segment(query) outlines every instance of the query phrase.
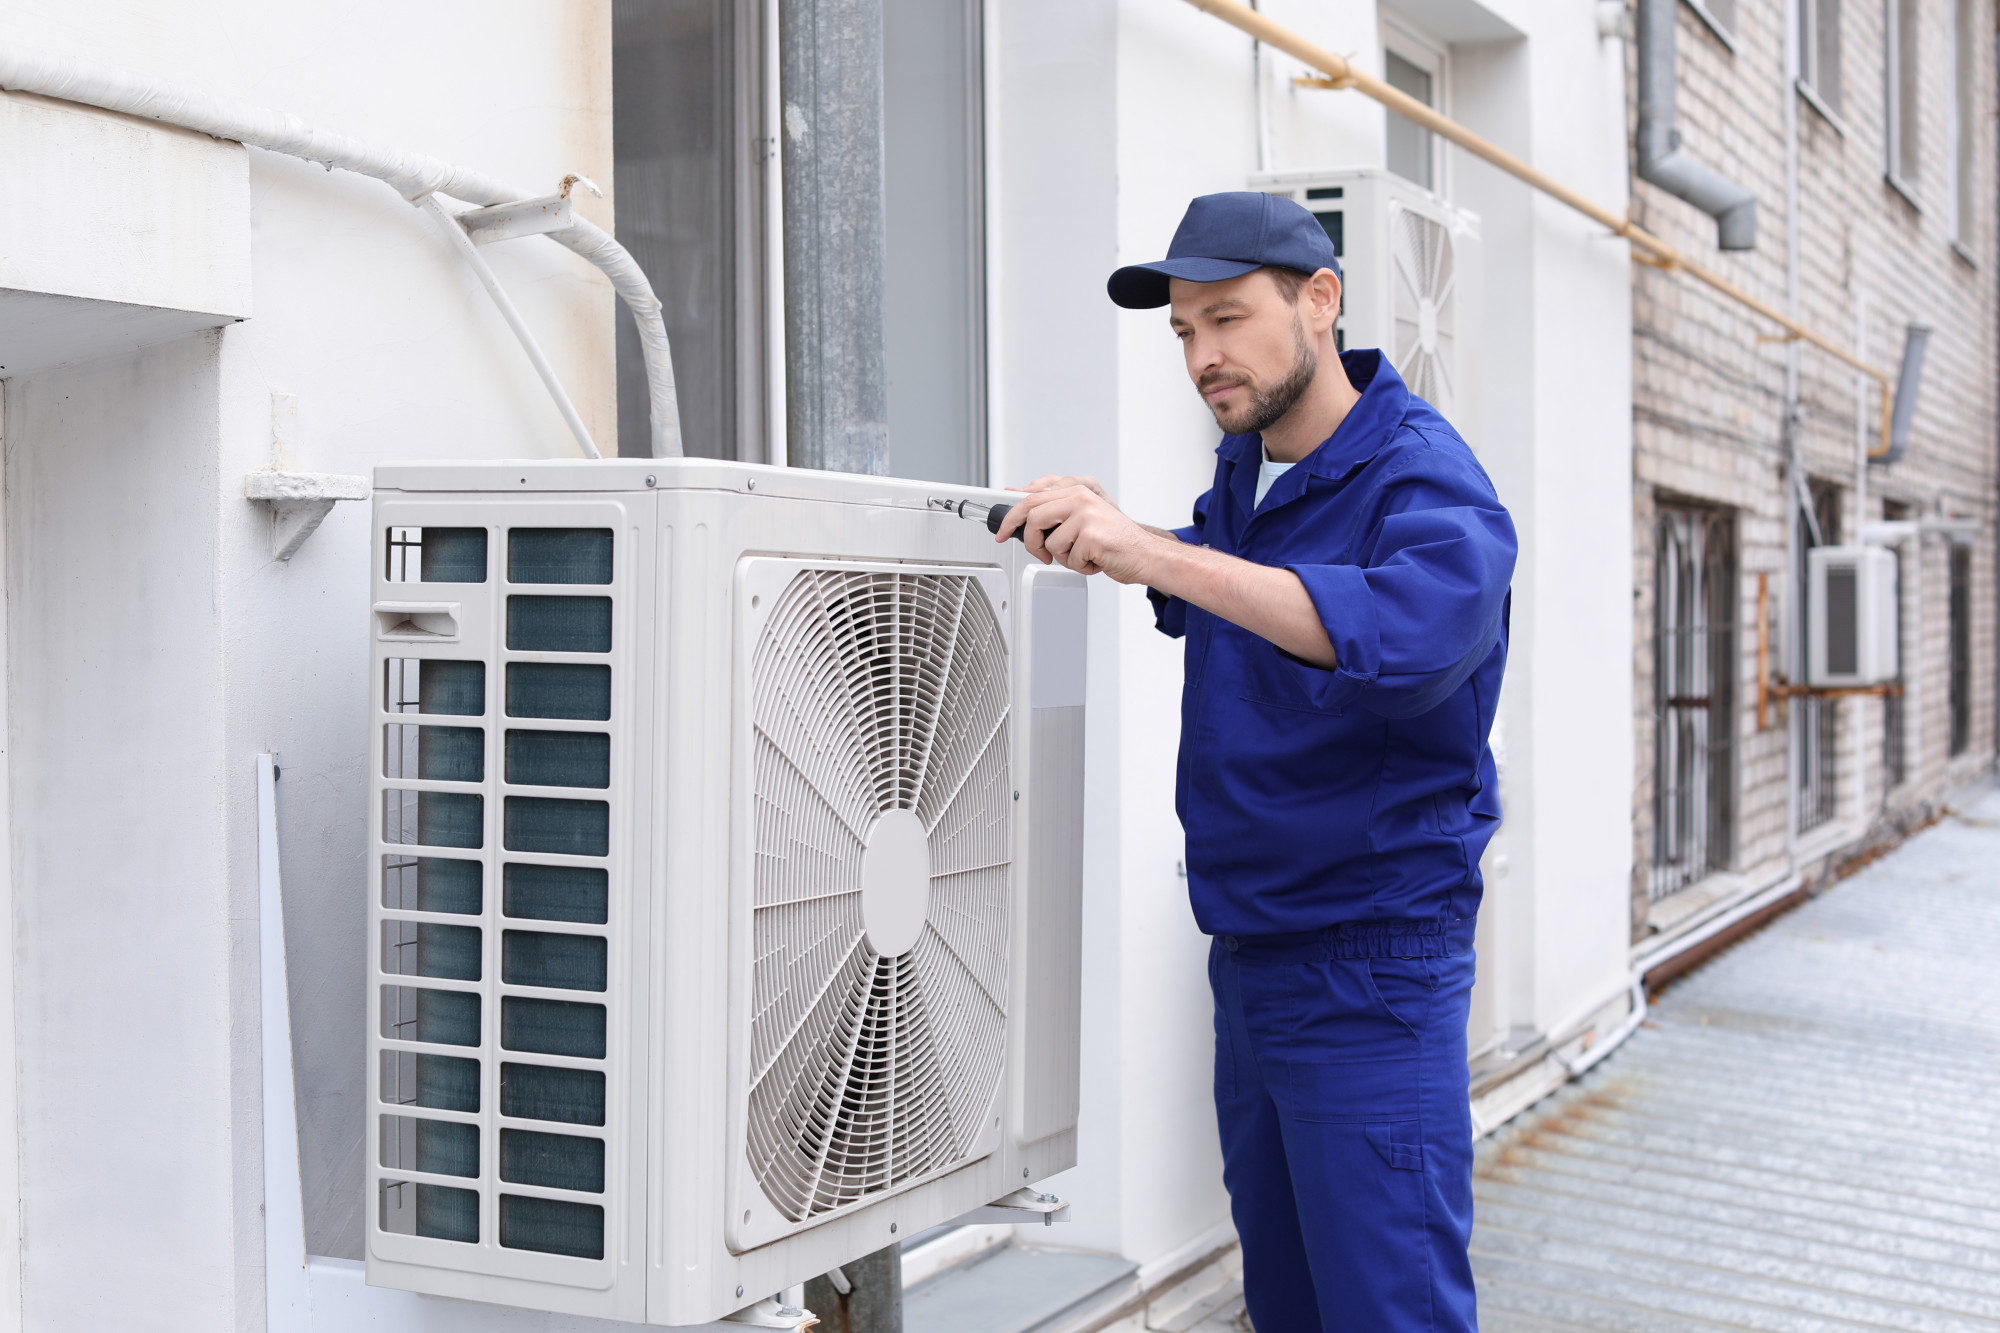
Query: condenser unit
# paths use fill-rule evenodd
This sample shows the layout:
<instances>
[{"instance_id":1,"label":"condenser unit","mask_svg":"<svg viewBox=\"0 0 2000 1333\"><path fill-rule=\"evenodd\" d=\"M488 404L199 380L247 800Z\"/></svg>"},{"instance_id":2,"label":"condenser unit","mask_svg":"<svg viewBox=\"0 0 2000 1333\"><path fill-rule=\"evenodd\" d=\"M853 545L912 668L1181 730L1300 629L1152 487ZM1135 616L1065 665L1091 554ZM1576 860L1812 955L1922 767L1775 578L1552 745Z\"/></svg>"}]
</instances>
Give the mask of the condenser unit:
<instances>
[{"instance_id":1,"label":"condenser unit","mask_svg":"<svg viewBox=\"0 0 2000 1333\"><path fill-rule=\"evenodd\" d=\"M369 1282L503 1305L671 1325L702 1323L1016 1192L1073 1164L1077 1103L1085 604L1084 580L925 502L936 489L905 481L689 460L390 465L376 471L373 531Z\"/></svg>"},{"instance_id":2,"label":"condenser unit","mask_svg":"<svg viewBox=\"0 0 2000 1333\"><path fill-rule=\"evenodd\" d=\"M1313 213L1328 233L1343 268L1343 310L1335 332L1341 349L1380 348L1414 393L1434 406L1471 439L1473 432L1467 421L1473 407L1463 343L1478 327L1482 274L1478 217L1397 176L1380 169L1265 174L1251 179L1252 189L1293 199Z\"/></svg>"},{"instance_id":3,"label":"condenser unit","mask_svg":"<svg viewBox=\"0 0 2000 1333\"><path fill-rule=\"evenodd\" d=\"M1809 685L1835 687L1877 685L1894 680L1900 672L1898 568L1895 553L1882 546L1818 546L1807 551L1807 664Z\"/></svg>"}]
</instances>

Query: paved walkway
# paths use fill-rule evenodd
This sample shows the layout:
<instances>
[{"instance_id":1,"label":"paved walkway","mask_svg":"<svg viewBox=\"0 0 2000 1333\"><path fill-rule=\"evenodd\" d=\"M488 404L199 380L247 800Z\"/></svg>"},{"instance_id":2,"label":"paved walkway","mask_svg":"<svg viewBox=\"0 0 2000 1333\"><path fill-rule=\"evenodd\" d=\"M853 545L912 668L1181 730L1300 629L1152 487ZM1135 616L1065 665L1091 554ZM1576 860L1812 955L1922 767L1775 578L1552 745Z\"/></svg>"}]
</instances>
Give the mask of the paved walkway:
<instances>
[{"instance_id":1,"label":"paved walkway","mask_svg":"<svg viewBox=\"0 0 2000 1333\"><path fill-rule=\"evenodd\" d=\"M1486 1333L1698 1333L1702 1330L1915 1330L1919 1333L2000 1332L2000 793L1991 793L1671 987L1643 1029L1593 1073L1481 1146L1474 1255Z\"/></svg>"}]
</instances>

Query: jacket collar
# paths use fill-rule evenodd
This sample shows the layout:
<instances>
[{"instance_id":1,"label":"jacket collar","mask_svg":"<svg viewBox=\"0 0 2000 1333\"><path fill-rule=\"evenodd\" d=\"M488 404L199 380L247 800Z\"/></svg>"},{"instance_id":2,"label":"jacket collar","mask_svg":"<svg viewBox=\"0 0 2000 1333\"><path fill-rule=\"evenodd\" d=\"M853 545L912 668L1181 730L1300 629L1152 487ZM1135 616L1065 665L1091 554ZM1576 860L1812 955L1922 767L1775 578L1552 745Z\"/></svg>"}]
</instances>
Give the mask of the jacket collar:
<instances>
[{"instance_id":1,"label":"jacket collar","mask_svg":"<svg viewBox=\"0 0 2000 1333\"><path fill-rule=\"evenodd\" d=\"M1409 411L1410 392L1380 350L1366 349L1344 352L1340 362L1351 383L1362 393L1334 433L1274 484L1267 504L1285 503L1303 492L1305 474L1337 481L1380 452ZM1216 451L1233 465L1229 488L1246 515L1253 511L1257 478L1264 455L1261 434L1225 435Z\"/></svg>"}]
</instances>

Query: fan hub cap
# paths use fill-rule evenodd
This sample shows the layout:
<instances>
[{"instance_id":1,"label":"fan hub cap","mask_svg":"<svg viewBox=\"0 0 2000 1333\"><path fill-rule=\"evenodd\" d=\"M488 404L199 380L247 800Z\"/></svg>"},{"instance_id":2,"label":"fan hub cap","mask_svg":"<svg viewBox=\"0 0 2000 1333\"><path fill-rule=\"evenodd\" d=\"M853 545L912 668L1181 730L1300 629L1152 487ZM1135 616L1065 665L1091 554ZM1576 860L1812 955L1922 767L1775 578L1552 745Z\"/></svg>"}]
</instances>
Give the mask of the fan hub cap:
<instances>
[{"instance_id":1,"label":"fan hub cap","mask_svg":"<svg viewBox=\"0 0 2000 1333\"><path fill-rule=\"evenodd\" d=\"M861 865L861 907L869 946L880 956L893 957L909 952L915 945L926 923L931 873L928 839L922 820L912 809L894 809L881 814L870 828Z\"/></svg>"}]
</instances>

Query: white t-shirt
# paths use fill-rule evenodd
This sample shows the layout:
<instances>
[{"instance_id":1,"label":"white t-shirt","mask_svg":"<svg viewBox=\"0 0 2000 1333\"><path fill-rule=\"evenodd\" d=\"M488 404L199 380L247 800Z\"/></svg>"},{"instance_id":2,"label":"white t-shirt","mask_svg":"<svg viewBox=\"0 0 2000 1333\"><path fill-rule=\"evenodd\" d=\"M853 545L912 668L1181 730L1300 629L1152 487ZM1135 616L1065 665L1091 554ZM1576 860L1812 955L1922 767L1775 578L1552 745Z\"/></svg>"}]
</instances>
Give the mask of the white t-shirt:
<instances>
[{"instance_id":1,"label":"white t-shirt","mask_svg":"<svg viewBox=\"0 0 2000 1333\"><path fill-rule=\"evenodd\" d=\"M1280 463L1272 461L1267 451L1260 446L1261 461L1253 508L1260 507L1266 495L1277 479L1293 467L1294 463Z\"/></svg>"}]
</instances>

